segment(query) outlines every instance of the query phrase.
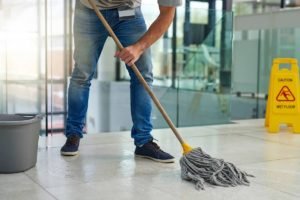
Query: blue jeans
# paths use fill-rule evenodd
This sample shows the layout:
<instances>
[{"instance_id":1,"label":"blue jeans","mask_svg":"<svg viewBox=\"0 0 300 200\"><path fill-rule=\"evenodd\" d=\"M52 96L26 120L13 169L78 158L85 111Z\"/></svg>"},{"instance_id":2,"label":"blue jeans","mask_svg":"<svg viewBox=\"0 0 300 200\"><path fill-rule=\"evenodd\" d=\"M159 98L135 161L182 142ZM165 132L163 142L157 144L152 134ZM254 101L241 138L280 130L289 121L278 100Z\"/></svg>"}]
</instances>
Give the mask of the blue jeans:
<instances>
[{"instance_id":1,"label":"blue jeans","mask_svg":"<svg viewBox=\"0 0 300 200\"><path fill-rule=\"evenodd\" d=\"M88 104L89 92L90 84L96 70L98 60L106 40L109 35L105 28L96 15L94 11L84 6L77 0L76 5L74 23L74 34L75 50L74 55L75 65L71 77L68 92L68 111L66 131L66 136L74 135L78 135L82 138ZM126 66L131 78L130 83L131 113L133 124L131 132L131 136L134 140L135 145L140 146L152 140L153 138L150 133L152 131L151 114L152 109L151 98L143 87L130 67ZM136 18L124 20L119 20L117 9L106 10L100 11L107 20L124 47L134 44L147 30L143 16L140 8L135 8ZM136 65L150 87L153 81L152 66L150 49L147 49L136 63Z\"/></svg>"}]
</instances>

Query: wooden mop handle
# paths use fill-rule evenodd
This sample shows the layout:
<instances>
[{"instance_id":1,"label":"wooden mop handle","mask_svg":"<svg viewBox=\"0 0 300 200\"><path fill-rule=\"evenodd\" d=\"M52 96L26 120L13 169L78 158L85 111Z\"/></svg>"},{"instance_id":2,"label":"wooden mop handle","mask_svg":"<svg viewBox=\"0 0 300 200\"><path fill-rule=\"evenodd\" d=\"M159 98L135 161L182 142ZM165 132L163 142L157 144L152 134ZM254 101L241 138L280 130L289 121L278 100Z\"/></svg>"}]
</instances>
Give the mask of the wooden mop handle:
<instances>
[{"instance_id":1,"label":"wooden mop handle","mask_svg":"<svg viewBox=\"0 0 300 200\"><path fill-rule=\"evenodd\" d=\"M140 82L146 90L151 97L153 101L168 124L179 141L182 145L184 144L184 140L183 139L175 127L173 123L168 115L160 103L158 99L153 92L139 71L136 65L134 63L131 67L135 74L138 78ZM93 8L99 18L113 39L120 50L124 48L117 37L104 17L98 9L94 1L95 0L88 0L90 4Z\"/></svg>"}]
</instances>

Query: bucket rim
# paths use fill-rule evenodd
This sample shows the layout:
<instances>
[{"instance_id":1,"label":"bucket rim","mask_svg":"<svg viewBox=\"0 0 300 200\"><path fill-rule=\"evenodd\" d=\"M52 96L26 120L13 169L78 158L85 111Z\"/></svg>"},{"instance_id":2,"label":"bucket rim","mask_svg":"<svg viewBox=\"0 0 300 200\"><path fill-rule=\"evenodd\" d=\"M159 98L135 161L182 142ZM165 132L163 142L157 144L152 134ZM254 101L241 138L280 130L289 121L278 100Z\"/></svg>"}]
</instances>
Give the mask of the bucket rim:
<instances>
[{"instance_id":1,"label":"bucket rim","mask_svg":"<svg viewBox=\"0 0 300 200\"><path fill-rule=\"evenodd\" d=\"M19 125L23 125L35 123L41 121L43 119L43 115L41 114L25 114L19 113L17 114L3 114L1 115L16 116L20 116L25 118L28 117L28 119L21 120L17 121L0 121L0 126L6 126Z\"/></svg>"}]
</instances>

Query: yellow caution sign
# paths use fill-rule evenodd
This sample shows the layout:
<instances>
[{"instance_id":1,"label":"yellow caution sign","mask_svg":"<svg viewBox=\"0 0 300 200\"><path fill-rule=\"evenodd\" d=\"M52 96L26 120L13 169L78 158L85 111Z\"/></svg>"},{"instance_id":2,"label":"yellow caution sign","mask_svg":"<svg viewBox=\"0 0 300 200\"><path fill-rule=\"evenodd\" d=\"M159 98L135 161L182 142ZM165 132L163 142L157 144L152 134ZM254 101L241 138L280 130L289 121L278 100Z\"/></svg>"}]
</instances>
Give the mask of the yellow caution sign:
<instances>
[{"instance_id":1,"label":"yellow caution sign","mask_svg":"<svg viewBox=\"0 0 300 200\"><path fill-rule=\"evenodd\" d=\"M300 133L300 114L299 77L299 71L298 67L297 60L292 58L278 58L273 60L269 85L269 89L265 121L265 125L270 133L275 133L279 131L280 124L286 124L291 127L294 133ZM289 67L281 67L280 64L289 64Z\"/></svg>"}]
</instances>

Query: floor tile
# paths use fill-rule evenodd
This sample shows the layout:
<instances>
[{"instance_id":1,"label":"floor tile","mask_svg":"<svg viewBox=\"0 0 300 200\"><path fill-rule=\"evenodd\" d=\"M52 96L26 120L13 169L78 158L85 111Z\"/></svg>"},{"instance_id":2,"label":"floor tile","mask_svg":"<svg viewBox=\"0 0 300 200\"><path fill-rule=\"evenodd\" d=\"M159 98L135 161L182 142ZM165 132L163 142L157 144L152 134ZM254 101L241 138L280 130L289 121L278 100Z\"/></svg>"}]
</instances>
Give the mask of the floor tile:
<instances>
[{"instance_id":1,"label":"floor tile","mask_svg":"<svg viewBox=\"0 0 300 200\"><path fill-rule=\"evenodd\" d=\"M247 171L256 175L256 178L252 181L258 184L265 185L278 191L286 192L292 194L296 196L300 199L300 171L299 173L300 165L300 159L285 159L281 160L276 160L243 166Z\"/></svg>"},{"instance_id":2,"label":"floor tile","mask_svg":"<svg viewBox=\"0 0 300 200\"><path fill-rule=\"evenodd\" d=\"M123 179L117 179L113 178L111 179L107 179L106 181L89 183L73 186L65 186L57 188L50 188L47 190L57 198L61 200L77 200L85 199L89 200L96 199L107 199L118 200L122 199L127 200L137 200L144 199L142 200L158 199L162 199L171 200L175 198L171 194L158 190L158 189L146 187L137 181L131 181L131 178Z\"/></svg>"},{"instance_id":3,"label":"floor tile","mask_svg":"<svg viewBox=\"0 0 300 200\"><path fill-rule=\"evenodd\" d=\"M65 157L60 155L60 149L66 140L64 135L54 135L47 138L40 136L37 165L24 173L0 175L0 199L60 199L65 200L72 199L141 199L145 200L150 199L224 199L228 200L253 199L263 200L300 199L300 175L298 171L300 167L300 135L290 133L286 127L282 128L278 134L269 134L264 127L264 119L257 120L246 120L236 121L232 124L179 128L178 130L186 142L195 148L200 147L211 156L234 163L238 168L256 176L256 178L250 178L251 186L240 186L231 188L215 187L206 184L205 191L197 191L193 183L182 180L180 176L181 171L179 161L182 156L182 147L170 129L158 129L153 131L153 136L159 141L156 141L163 150L170 153L176 157L176 162L171 164L164 164L145 159L135 158L134 153L135 147L128 131L124 132L91 134L86 134L81 142L79 156Z\"/></svg>"},{"instance_id":4,"label":"floor tile","mask_svg":"<svg viewBox=\"0 0 300 200\"><path fill-rule=\"evenodd\" d=\"M49 200L56 199L44 190L41 186L36 183L24 173L16 173L14 174L0 174L0 199L3 200L38 200L42 199Z\"/></svg>"}]
</instances>

